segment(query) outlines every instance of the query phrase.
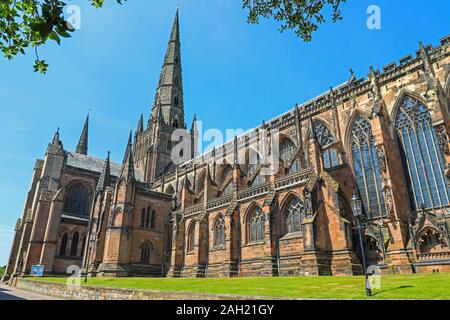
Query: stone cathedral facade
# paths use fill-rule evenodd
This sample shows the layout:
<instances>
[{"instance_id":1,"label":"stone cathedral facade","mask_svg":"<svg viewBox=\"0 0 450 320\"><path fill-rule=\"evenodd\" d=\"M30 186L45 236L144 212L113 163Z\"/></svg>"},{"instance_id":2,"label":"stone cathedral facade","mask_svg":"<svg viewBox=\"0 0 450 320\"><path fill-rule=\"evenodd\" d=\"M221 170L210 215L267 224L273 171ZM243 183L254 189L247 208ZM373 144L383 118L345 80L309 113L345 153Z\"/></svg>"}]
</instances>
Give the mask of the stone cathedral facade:
<instances>
[{"instance_id":1,"label":"stone cathedral facade","mask_svg":"<svg viewBox=\"0 0 450 320\"><path fill-rule=\"evenodd\" d=\"M195 117L189 131L185 126L179 20L177 11L149 120L145 123L141 114L135 134L130 134L122 164L93 157L88 154L88 118L75 152L67 151L57 131L47 148L44 158L36 160L30 187L21 216L17 223L5 279L29 274L32 265L43 265L45 274L65 274L70 266L76 265L92 276L139 276L206 277L308 275L349 275L362 273L361 251L364 250L368 265L376 265L383 273L450 272L450 148L448 135L450 131L450 37L443 38L437 47L420 45L417 52L379 70L369 69L368 78L357 79L353 73L348 81L305 103L299 104L281 115L238 137L201 155L195 151L198 132ZM181 129L191 140L190 160L176 165L172 160L173 132ZM362 200L364 214L369 223L363 232L363 249L359 244L357 223L351 209L351 199L355 191ZM277 158L271 174L262 174L269 165L261 160L266 154Z\"/></svg>"}]
</instances>

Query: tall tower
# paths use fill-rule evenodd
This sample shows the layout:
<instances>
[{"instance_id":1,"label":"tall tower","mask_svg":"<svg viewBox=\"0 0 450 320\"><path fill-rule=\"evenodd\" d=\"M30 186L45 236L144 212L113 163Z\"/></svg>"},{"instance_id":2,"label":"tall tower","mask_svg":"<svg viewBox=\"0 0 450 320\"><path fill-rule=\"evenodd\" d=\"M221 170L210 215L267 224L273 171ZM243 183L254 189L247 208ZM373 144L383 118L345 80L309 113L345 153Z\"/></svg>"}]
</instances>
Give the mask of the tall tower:
<instances>
[{"instance_id":1,"label":"tall tower","mask_svg":"<svg viewBox=\"0 0 450 320\"><path fill-rule=\"evenodd\" d=\"M141 131L142 124L140 119L135 138L136 147L135 164L136 168L142 171L145 181L151 182L158 178L161 174L173 168L173 164L171 158L171 153L173 145L171 140L174 130L179 129L185 129L183 88L182 81L181 50L179 22L179 12L177 8L170 36L158 83L156 92L146 130Z\"/></svg>"}]
</instances>

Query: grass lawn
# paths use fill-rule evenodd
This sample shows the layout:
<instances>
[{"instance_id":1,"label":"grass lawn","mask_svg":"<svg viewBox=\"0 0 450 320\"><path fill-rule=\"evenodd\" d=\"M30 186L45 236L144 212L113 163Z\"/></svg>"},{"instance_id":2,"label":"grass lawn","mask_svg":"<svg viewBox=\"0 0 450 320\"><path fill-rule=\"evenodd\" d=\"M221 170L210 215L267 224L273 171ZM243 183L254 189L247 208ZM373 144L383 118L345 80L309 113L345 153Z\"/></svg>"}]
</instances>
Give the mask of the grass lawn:
<instances>
[{"instance_id":1,"label":"grass lawn","mask_svg":"<svg viewBox=\"0 0 450 320\"><path fill-rule=\"evenodd\" d=\"M364 288L364 277L280 277L246 278L180 278L90 278L86 285L122 288L175 291L197 292L219 294L233 294L278 297L305 298L362 299L366 299ZM369 299L450 299L450 273L435 274L393 275L381 276L381 288L373 290L374 296ZM65 283L66 278L28 278L34 280Z\"/></svg>"}]
</instances>

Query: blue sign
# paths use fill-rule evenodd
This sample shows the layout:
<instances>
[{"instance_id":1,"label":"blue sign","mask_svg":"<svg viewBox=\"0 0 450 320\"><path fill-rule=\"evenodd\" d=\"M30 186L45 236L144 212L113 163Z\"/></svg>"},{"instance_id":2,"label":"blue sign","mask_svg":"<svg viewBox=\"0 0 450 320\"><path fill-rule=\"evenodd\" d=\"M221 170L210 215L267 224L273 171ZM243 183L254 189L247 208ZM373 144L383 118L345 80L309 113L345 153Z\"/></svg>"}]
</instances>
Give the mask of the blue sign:
<instances>
[{"instance_id":1,"label":"blue sign","mask_svg":"<svg viewBox=\"0 0 450 320\"><path fill-rule=\"evenodd\" d=\"M32 265L31 268L31 276L40 277L42 277L44 272L44 266L42 265Z\"/></svg>"}]
</instances>

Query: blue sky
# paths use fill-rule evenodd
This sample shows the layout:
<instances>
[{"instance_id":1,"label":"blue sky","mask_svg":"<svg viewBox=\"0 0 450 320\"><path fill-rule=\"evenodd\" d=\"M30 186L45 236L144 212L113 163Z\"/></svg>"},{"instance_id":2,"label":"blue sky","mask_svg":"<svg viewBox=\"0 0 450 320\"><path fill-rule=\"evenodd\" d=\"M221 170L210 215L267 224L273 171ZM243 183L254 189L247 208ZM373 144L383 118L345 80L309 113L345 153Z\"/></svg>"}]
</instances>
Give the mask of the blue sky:
<instances>
[{"instance_id":1,"label":"blue sky","mask_svg":"<svg viewBox=\"0 0 450 320\"><path fill-rule=\"evenodd\" d=\"M349 0L342 8L344 20L336 24L323 25L310 43L304 43L290 31L280 34L274 22L264 21L259 25L248 25L240 0L180 0L180 11L186 120L189 126L194 112L203 123L203 127L220 129L235 128L249 129L289 109L295 104L308 100L349 78L349 68L353 68L358 78L366 76L371 65L379 68L417 50L419 41L438 45L439 39L450 33L450 2L446 0L434 0L426 6L422 0ZM95 10L87 5L87 0L67 1L81 6L81 29L59 47L53 42L40 50L40 56L51 65L46 76L32 73L34 55L21 56L10 62L0 57L0 115L3 123L0 129L0 199L2 206L0 217L0 266L5 264L9 253L15 222L21 212L35 159L44 157L45 149L57 127L61 127L61 137L66 149L74 150L87 112L91 109L89 153L103 158L110 149L114 160L119 161L122 157L130 128L135 128L140 112L148 118L176 6L177 0L152 1L130 0L120 6L109 0L103 9ZM375 3L381 8L382 30L370 30L366 27L367 7Z\"/></svg>"}]
</instances>

